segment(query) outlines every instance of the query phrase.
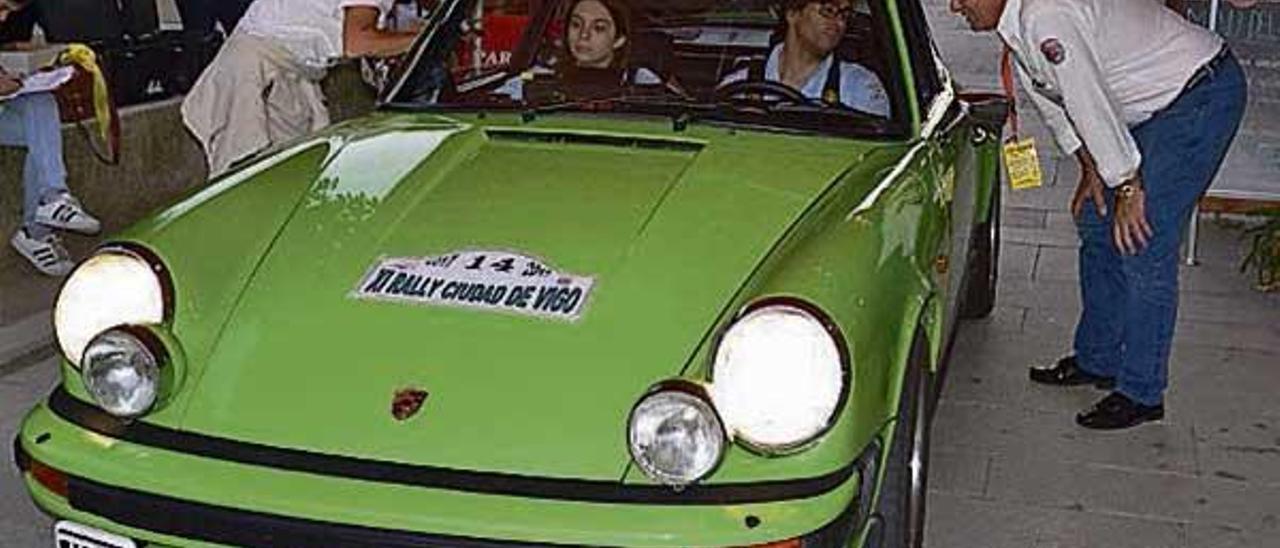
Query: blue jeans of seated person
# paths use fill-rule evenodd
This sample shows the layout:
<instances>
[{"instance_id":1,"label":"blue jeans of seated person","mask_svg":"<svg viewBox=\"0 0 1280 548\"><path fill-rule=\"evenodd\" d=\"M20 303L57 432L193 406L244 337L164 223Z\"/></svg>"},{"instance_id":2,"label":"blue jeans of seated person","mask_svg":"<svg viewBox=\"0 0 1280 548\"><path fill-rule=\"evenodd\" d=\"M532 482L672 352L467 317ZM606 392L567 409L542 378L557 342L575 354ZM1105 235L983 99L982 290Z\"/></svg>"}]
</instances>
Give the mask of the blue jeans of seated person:
<instances>
[{"instance_id":1,"label":"blue jeans of seated person","mask_svg":"<svg viewBox=\"0 0 1280 548\"><path fill-rule=\"evenodd\" d=\"M1161 404L1167 384L1167 368L1177 314L1180 247L1192 210L1215 176L1241 121L1247 94L1243 73L1234 57L1229 54L1215 65L1213 72L1182 93L1171 105L1130 130L1143 157L1140 171L1146 195L1145 212L1155 237L1135 256L1122 255L1112 240L1112 224L1116 193L1108 188L1105 193L1109 216L1100 217L1089 199L1076 223L1081 244L1079 251L1080 287L1083 309L1076 328L1074 347L1080 367L1087 372L1116 378L1118 392L1143 405Z\"/></svg>"},{"instance_id":2,"label":"blue jeans of seated person","mask_svg":"<svg viewBox=\"0 0 1280 548\"><path fill-rule=\"evenodd\" d=\"M56 101L51 93L35 93L0 102L0 145L27 148L23 173L23 225L32 237L41 238L50 233L50 229L34 222L36 210L39 205L58 193L68 191L65 184L66 170L63 161L62 139L60 118Z\"/></svg>"}]
</instances>

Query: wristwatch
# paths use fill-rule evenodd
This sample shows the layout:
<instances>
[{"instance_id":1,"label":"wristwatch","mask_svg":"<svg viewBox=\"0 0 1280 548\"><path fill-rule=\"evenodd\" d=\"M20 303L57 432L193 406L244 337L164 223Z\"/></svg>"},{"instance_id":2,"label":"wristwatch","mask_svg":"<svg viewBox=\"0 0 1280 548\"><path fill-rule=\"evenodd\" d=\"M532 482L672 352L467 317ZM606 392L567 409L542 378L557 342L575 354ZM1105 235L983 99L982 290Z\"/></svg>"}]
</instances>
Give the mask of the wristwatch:
<instances>
[{"instance_id":1,"label":"wristwatch","mask_svg":"<svg viewBox=\"0 0 1280 548\"><path fill-rule=\"evenodd\" d=\"M1132 197L1143 190L1140 183L1133 180L1129 180L1116 187L1116 197L1123 199L1127 199Z\"/></svg>"}]
</instances>

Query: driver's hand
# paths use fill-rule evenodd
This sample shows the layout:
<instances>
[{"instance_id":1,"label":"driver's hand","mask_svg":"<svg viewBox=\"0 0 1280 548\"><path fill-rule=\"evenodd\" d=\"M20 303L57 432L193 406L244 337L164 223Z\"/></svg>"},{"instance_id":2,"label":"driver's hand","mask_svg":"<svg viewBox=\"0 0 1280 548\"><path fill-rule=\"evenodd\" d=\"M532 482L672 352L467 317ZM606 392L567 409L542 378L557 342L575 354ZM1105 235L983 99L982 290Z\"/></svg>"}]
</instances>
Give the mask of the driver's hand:
<instances>
[{"instance_id":1,"label":"driver's hand","mask_svg":"<svg viewBox=\"0 0 1280 548\"><path fill-rule=\"evenodd\" d=\"M6 73L0 73L0 96L7 96L21 89L22 87L22 83L20 79Z\"/></svg>"}]
</instances>

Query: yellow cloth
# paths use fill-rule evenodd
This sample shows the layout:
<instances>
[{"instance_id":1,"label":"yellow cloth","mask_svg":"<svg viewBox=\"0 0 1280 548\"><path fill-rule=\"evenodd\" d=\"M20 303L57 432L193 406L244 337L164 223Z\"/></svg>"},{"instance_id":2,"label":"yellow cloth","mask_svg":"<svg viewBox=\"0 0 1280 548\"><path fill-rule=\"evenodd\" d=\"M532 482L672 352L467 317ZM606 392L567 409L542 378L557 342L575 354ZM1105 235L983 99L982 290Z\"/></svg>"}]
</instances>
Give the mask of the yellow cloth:
<instances>
[{"instance_id":1,"label":"yellow cloth","mask_svg":"<svg viewBox=\"0 0 1280 548\"><path fill-rule=\"evenodd\" d=\"M96 54L88 47L82 44L71 44L59 55L57 63L64 65L74 64L90 74L93 79L93 98L95 117L101 137L104 143L110 143L110 131L111 111L109 93L105 78L96 61Z\"/></svg>"}]
</instances>

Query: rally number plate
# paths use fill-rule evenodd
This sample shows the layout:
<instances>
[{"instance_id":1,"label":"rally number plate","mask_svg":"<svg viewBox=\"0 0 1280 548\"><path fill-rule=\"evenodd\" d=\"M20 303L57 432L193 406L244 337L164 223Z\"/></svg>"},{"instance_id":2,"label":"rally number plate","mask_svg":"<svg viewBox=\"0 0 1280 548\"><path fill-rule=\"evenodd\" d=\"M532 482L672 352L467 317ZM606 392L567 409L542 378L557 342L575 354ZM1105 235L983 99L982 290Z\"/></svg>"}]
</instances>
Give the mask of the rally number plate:
<instances>
[{"instance_id":1,"label":"rally number plate","mask_svg":"<svg viewBox=\"0 0 1280 548\"><path fill-rule=\"evenodd\" d=\"M68 521L60 521L54 525L54 539L56 548L136 548L136 544L130 539L80 524Z\"/></svg>"}]
</instances>

